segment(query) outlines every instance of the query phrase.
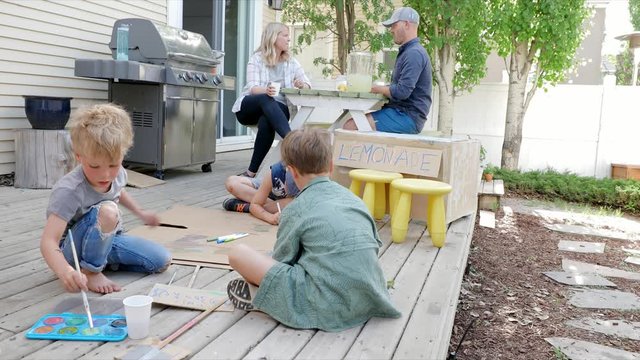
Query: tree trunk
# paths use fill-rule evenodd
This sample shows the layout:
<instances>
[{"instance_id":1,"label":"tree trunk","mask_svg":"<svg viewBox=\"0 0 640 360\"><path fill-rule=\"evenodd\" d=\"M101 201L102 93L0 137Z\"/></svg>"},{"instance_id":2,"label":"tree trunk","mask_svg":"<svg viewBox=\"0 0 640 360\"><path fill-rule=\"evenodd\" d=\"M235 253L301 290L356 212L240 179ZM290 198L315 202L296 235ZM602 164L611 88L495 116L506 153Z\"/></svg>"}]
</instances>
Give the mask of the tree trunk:
<instances>
[{"instance_id":1,"label":"tree trunk","mask_svg":"<svg viewBox=\"0 0 640 360\"><path fill-rule=\"evenodd\" d=\"M517 45L511 56L510 63L508 97L505 124L504 138L502 152L501 167L511 170L518 170L519 155L522 139L522 129L525 112L525 93L530 65L527 61L527 43Z\"/></svg>"},{"instance_id":2,"label":"tree trunk","mask_svg":"<svg viewBox=\"0 0 640 360\"><path fill-rule=\"evenodd\" d=\"M338 67L341 73L344 74L346 73L346 69L347 47L346 40L347 33L345 21L345 0L336 0L335 11L336 9L336 26L338 45Z\"/></svg>"},{"instance_id":3,"label":"tree trunk","mask_svg":"<svg viewBox=\"0 0 640 360\"><path fill-rule=\"evenodd\" d=\"M437 129L443 136L452 136L452 130L454 103L454 98L455 94L453 84L453 80L455 73L455 49L446 43L443 47L437 50L437 56L439 57L438 68L436 71L438 79L439 102L438 124Z\"/></svg>"}]
</instances>

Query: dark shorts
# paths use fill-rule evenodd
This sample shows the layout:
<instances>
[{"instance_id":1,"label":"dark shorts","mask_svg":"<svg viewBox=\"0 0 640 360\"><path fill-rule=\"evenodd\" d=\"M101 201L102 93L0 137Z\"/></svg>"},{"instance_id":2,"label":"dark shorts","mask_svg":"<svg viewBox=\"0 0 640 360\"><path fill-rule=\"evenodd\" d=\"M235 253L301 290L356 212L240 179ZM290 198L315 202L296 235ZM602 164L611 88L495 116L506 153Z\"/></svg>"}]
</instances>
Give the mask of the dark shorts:
<instances>
[{"instance_id":1,"label":"dark shorts","mask_svg":"<svg viewBox=\"0 0 640 360\"><path fill-rule=\"evenodd\" d=\"M291 176L287 175L286 168L282 162L279 162L272 165L270 169L272 184L272 188L268 198L273 200L277 200L289 197L295 197L299 192L299 190L295 184ZM259 188L262 182L262 179L253 178L251 181L255 189Z\"/></svg>"},{"instance_id":2,"label":"dark shorts","mask_svg":"<svg viewBox=\"0 0 640 360\"><path fill-rule=\"evenodd\" d=\"M414 134L420 133L419 132L416 127L415 121L403 112L393 108L385 107L380 110L370 113L374 120L377 131L393 133Z\"/></svg>"}]
</instances>

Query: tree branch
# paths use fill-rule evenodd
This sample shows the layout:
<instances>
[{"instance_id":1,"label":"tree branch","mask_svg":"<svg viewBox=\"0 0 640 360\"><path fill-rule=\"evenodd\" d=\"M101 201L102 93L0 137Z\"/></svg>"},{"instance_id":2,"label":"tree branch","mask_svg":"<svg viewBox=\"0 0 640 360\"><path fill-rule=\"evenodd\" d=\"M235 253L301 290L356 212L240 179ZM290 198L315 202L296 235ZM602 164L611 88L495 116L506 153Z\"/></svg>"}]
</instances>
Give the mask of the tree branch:
<instances>
[{"instance_id":1,"label":"tree branch","mask_svg":"<svg viewBox=\"0 0 640 360\"><path fill-rule=\"evenodd\" d=\"M538 87L537 84L538 80L540 77L542 73L540 66L538 66L537 68L536 66L536 71L534 76L532 80L532 85L531 89L527 92L523 107L523 113L526 113L529 105Z\"/></svg>"}]
</instances>

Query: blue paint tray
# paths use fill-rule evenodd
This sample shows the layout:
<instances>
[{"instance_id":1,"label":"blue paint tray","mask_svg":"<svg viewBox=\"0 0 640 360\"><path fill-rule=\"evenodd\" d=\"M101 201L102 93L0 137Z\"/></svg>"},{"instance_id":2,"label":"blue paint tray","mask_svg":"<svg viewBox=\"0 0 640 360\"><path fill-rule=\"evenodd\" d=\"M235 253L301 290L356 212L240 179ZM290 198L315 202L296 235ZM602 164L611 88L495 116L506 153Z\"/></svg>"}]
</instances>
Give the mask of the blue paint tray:
<instances>
[{"instance_id":1,"label":"blue paint tray","mask_svg":"<svg viewBox=\"0 0 640 360\"><path fill-rule=\"evenodd\" d=\"M127 336L127 330L126 321L124 316L115 314L111 315L96 315L92 317L94 328L90 328L87 316L83 314L65 313L59 314L48 314L42 317L30 328L26 334L26 338L33 339L62 340L79 341L123 341Z\"/></svg>"}]
</instances>

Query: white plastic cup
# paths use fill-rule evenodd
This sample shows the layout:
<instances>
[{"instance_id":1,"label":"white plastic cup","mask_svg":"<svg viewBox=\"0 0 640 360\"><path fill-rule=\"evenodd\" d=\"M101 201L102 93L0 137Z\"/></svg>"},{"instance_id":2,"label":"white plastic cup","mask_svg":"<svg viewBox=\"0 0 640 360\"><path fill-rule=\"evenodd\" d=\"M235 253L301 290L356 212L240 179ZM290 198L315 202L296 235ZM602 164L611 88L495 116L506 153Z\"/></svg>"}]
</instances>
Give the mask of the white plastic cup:
<instances>
[{"instance_id":1,"label":"white plastic cup","mask_svg":"<svg viewBox=\"0 0 640 360\"><path fill-rule=\"evenodd\" d=\"M152 297L144 295L134 295L126 298L123 301L124 306L129 338L134 339L141 339L145 338L149 335L149 331L151 307L153 299Z\"/></svg>"},{"instance_id":2,"label":"white plastic cup","mask_svg":"<svg viewBox=\"0 0 640 360\"><path fill-rule=\"evenodd\" d=\"M268 87L272 87L275 88L275 94L272 96L278 96L279 92L280 92L281 84L278 82L269 82Z\"/></svg>"}]
</instances>

